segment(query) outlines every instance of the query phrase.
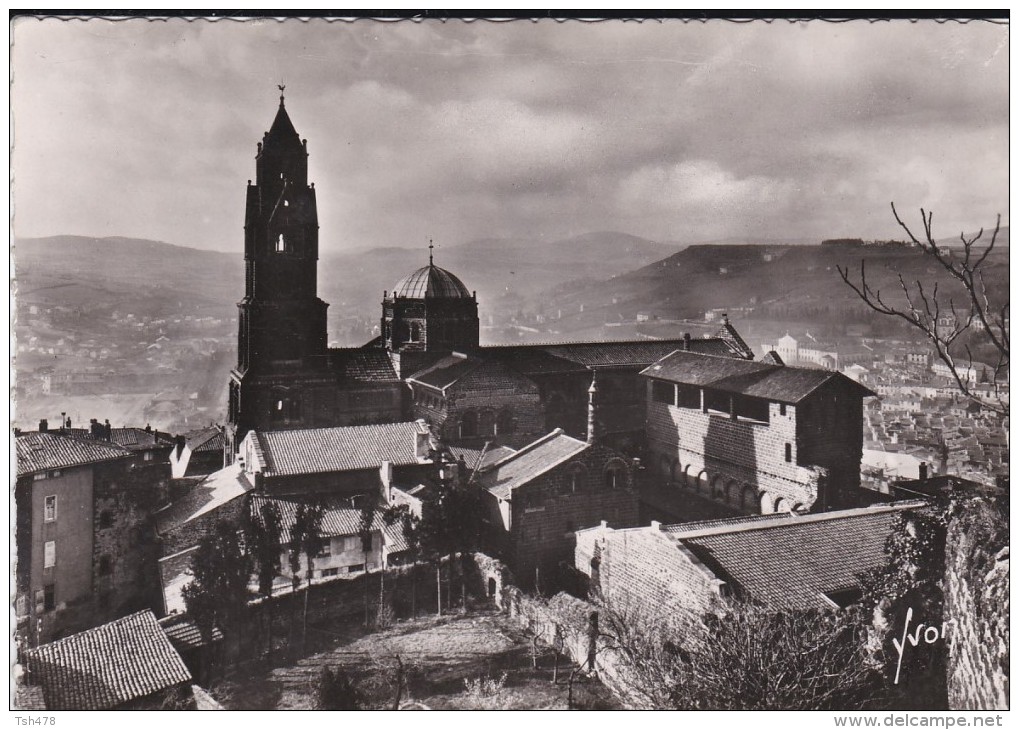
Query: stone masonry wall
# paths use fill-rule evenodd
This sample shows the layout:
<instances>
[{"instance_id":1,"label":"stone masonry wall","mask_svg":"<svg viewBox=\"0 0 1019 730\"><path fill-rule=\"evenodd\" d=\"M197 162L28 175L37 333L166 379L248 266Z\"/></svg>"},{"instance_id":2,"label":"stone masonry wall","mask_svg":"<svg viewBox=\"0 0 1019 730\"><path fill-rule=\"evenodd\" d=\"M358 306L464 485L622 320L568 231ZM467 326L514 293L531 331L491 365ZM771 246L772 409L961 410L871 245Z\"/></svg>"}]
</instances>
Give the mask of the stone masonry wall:
<instances>
[{"instance_id":1,"label":"stone masonry wall","mask_svg":"<svg viewBox=\"0 0 1019 730\"><path fill-rule=\"evenodd\" d=\"M605 603L623 615L654 623L662 621L674 628L688 628L706 614L714 612L727 587L695 555L660 531L660 525L653 523L651 527L617 530L604 526L577 532L576 568L590 577L590 590Z\"/></svg>"},{"instance_id":2,"label":"stone masonry wall","mask_svg":"<svg viewBox=\"0 0 1019 730\"><path fill-rule=\"evenodd\" d=\"M575 458L563 463L524 486L514 490L512 500L510 563L521 585L532 587L536 566L547 572L561 562L572 564L574 559L575 531L598 525L604 520L616 527L636 526L639 522L639 499L632 467L614 451L597 445L585 450ZM622 468L621 479L625 482L611 488L606 481L606 469L612 463ZM574 489L573 473L579 471L580 476Z\"/></svg>"},{"instance_id":3,"label":"stone masonry wall","mask_svg":"<svg viewBox=\"0 0 1019 730\"><path fill-rule=\"evenodd\" d=\"M1008 525L984 499L969 502L949 524L946 553L945 615L951 622L947 679L949 708L961 710L1009 709L1009 564Z\"/></svg>"},{"instance_id":4,"label":"stone masonry wall","mask_svg":"<svg viewBox=\"0 0 1019 730\"><path fill-rule=\"evenodd\" d=\"M786 414L782 415L779 404L770 404L770 422L766 424L732 420L726 416L704 413L699 409L675 407L649 399L647 414L650 471L660 479L665 478L750 514L772 512L811 507L817 499L821 474L819 470L797 465L795 407L786 406ZM790 461L785 459L787 443L790 450Z\"/></svg>"}]
</instances>

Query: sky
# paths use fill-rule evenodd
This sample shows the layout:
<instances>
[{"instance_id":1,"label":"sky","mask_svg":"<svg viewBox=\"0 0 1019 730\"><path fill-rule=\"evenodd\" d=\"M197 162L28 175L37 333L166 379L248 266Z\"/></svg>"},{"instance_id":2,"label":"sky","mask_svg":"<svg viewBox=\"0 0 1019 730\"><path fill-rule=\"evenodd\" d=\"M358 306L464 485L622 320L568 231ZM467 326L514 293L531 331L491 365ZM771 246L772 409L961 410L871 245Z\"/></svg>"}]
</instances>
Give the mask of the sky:
<instances>
[{"instance_id":1,"label":"sky","mask_svg":"<svg viewBox=\"0 0 1019 730\"><path fill-rule=\"evenodd\" d=\"M619 231L658 241L690 242L732 238L900 237L888 204L919 221L919 207L934 211L939 239L989 226L1008 213L1008 27L989 23L881 22L555 22L373 21L43 20L24 18L14 23L12 54L14 232L19 238L65 234L146 238L200 248L242 252L245 184L253 177L256 146L275 115L282 81L290 117L309 148L309 179L316 184L322 252L389 246L457 245L481 238L530 238L549 242L591 231Z\"/></svg>"}]
</instances>

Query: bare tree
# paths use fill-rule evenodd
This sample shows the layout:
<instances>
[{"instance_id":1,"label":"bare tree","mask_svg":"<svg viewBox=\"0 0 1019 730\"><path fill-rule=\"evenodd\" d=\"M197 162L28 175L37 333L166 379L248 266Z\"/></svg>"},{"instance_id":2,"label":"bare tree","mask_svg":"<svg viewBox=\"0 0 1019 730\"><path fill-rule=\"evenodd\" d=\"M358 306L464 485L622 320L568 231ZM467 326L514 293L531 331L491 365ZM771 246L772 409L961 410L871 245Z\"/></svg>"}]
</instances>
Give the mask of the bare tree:
<instances>
[{"instance_id":1,"label":"bare tree","mask_svg":"<svg viewBox=\"0 0 1019 730\"><path fill-rule=\"evenodd\" d=\"M996 413L1008 415L1008 396L998 385L999 376L1008 372L1009 362L1008 301L992 303L984 273L988 258L997 242L1001 221L999 214L994 231L986 245L981 244L984 229L970 237L960 233L962 252L959 256L956 251L936 242L932 229L933 214L921 209L924 239L919 239L901 219L892 203L893 215L912 243L922 249L955 283L956 297L941 291L937 282L926 287L918 280L909 285L899 273L898 282L906 302L892 303L867 281L865 262L860 263L859 282L852 281L848 267L837 267L842 279L868 307L881 314L900 319L919 332L933 345L937 356L948 368L960 392L971 400ZM969 339L980 338L993 349L995 359L990 376L990 397L982 397L973 386L973 355Z\"/></svg>"}]
</instances>

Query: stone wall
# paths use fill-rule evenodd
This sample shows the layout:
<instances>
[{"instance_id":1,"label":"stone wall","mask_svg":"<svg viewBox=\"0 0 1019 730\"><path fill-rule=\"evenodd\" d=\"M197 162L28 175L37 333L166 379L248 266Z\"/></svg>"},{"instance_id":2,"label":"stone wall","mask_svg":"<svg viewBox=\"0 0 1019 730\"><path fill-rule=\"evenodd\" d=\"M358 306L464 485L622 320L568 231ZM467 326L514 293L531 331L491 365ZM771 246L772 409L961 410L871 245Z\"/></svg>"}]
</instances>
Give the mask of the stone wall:
<instances>
[{"instance_id":1,"label":"stone wall","mask_svg":"<svg viewBox=\"0 0 1019 730\"><path fill-rule=\"evenodd\" d=\"M731 420L728 416L703 412L698 408L677 407L648 398L647 417L649 452L649 470L660 481L666 481L726 504L747 514L762 514L813 507L823 480L823 470L797 464L796 414L794 406L785 406L785 414L778 403L770 403L769 423Z\"/></svg>"},{"instance_id":2,"label":"stone wall","mask_svg":"<svg viewBox=\"0 0 1019 730\"><path fill-rule=\"evenodd\" d=\"M588 576L592 593L619 612L634 619L652 623L662 620L674 628L682 630L699 621L700 617L717 609L720 598L728 592L728 586L706 567L694 554L662 532L657 522L648 527L616 530L604 525L577 533L576 569Z\"/></svg>"},{"instance_id":3,"label":"stone wall","mask_svg":"<svg viewBox=\"0 0 1019 730\"><path fill-rule=\"evenodd\" d=\"M946 553L945 616L951 621L947 683L949 708L962 710L1009 709L1009 554L1007 522L987 499L968 500L949 523Z\"/></svg>"},{"instance_id":4,"label":"stone wall","mask_svg":"<svg viewBox=\"0 0 1019 730\"><path fill-rule=\"evenodd\" d=\"M507 558L522 586L533 587L536 567L546 574L547 581L539 576L545 589L552 584L550 571L561 562L573 564L576 531L597 525L606 519L612 526L625 527L637 525L639 521L639 499L633 467L612 450L595 445L513 491L511 507L512 515ZM620 467L620 483L613 487L606 483L606 470L611 464Z\"/></svg>"}]
</instances>

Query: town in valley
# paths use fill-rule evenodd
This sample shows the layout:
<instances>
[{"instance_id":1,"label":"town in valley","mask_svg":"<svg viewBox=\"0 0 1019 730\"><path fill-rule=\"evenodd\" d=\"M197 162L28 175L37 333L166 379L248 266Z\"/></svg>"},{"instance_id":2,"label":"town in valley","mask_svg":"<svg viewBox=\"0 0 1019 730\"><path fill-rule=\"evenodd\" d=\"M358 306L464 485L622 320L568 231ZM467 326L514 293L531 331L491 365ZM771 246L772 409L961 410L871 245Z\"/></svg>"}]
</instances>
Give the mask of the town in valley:
<instances>
[{"instance_id":1,"label":"town in valley","mask_svg":"<svg viewBox=\"0 0 1019 730\"><path fill-rule=\"evenodd\" d=\"M265 78L222 69L223 117L187 128L196 149L157 150L159 139L140 132L124 148L168 165L215 148L194 177L172 213L182 233L170 243L82 225L82 235L34 223L37 161L16 157L29 191L15 214L12 435L16 458L12 622L17 668L11 703L15 710L670 709L987 710L1008 709L1009 280L1007 198L988 182L987 197L1005 206L965 220L961 238L934 237L927 216L860 193L883 223L805 213L801 188L748 189L765 171L730 180L688 146L653 185L605 151L586 179L557 177L582 146L560 129L561 155L526 123L555 102L529 85L530 61L520 61L518 78L464 66L457 52L419 61L378 60L368 28L225 27L140 29L134 19L80 47L152 33L156 70L173 57L182 77L203 72L173 38L192 38L211 58L215 37L252 59L248 42L345 42L381 80L326 82L318 72ZM536 57L577 61L561 74L588 79L584 58L611 65L596 39L697 39L699 30L559 27L485 28L426 23L377 30L389 48L454 47L468 56L569 40L570 46ZM877 37L890 65L895 38L957 44L956 82L979 60L1007 85L1007 66L962 49L1008 26L898 27L803 28L802 48L816 50L826 37L848 62ZM442 112L421 139L438 141L455 124L478 168L465 174L460 157L419 152L447 192L397 193L416 172L378 149L428 93ZM613 224L613 202L577 202L618 171L627 207L656 187L703 185L668 225ZM688 104L717 63L723 79L758 69L719 50L747 45L749 59L786 35L776 27L721 29L707 23L720 46L712 61L681 61ZM372 195L380 204L349 230L403 233L399 200L435 225L409 239L347 240L334 223ZM511 101L468 112L431 75L461 82L491 73ZM625 95L595 105L622 127L645 128L621 110L632 94L652 119L668 115L629 68ZM39 54L84 32L28 17L13 26ZM13 56L38 87L14 85L14 124L39 112L25 95L46 90L45 60ZM571 226L541 231L542 195L560 196ZM902 649L904 622L953 628ZM215 160L229 160L228 206L217 203ZM213 247L187 241L202 226L233 233ZM357 113L337 107L335 124L322 114L329 95L358 101ZM848 177L823 188L833 207L856 190ZM499 233L506 207L535 225ZM191 126L186 97L159 108ZM634 139L635 156L664 154L653 140ZM516 145L539 148L538 162L512 160ZM990 116L973 122L976 136L1000 129ZM773 206L790 232L761 224ZM766 649L775 669L762 669L754 656ZM711 227L714 216L733 217L732 229ZM498 116L521 113L507 134ZM364 160L390 160L384 175ZM491 160L489 143L512 151Z\"/></svg>"}]
</instances>

